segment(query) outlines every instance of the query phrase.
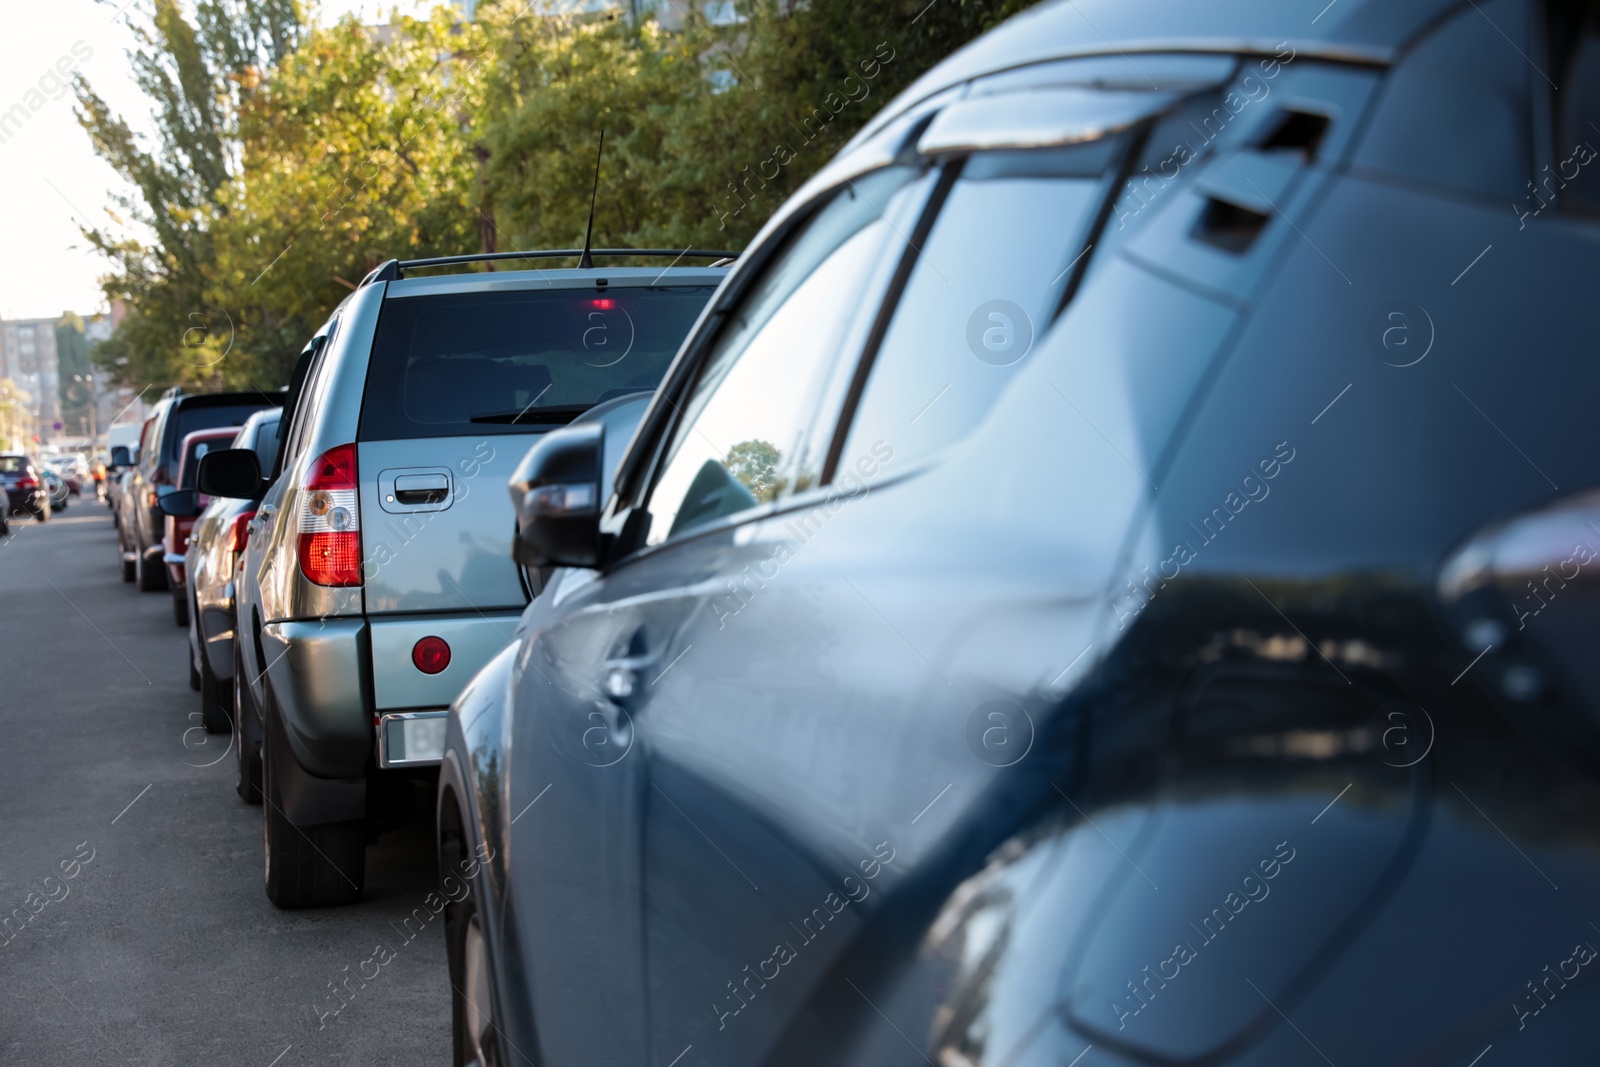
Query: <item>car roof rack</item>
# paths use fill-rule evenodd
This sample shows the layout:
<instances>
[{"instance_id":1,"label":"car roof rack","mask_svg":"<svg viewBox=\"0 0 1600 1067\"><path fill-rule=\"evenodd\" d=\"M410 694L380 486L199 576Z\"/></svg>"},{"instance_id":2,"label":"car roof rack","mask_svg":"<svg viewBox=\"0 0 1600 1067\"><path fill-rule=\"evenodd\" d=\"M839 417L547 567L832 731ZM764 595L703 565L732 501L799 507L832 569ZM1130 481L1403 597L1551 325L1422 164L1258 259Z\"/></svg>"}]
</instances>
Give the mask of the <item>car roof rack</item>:
<instances>
[{"instance_id":1,"label":"car roof rack","mask_svg":"<svg viewBox=\"0 0 1600 1067\"><path fill-rule=\"evenodd\" d=\"M373 270L363 280L362 286L373 282L400 280L407 270L475 263L530 259L574 258L581 259L585 253L583 249L539 250L517 252L484 253L403 261L389 260ZM637 249L622 248L618 249L594 249L589 252L590 256L620 257L629 256L670 256L676 259L690 258L715 260L714 266L722 266L737 259L739 253L719 250Z\"/></svg>"}]
</instances>

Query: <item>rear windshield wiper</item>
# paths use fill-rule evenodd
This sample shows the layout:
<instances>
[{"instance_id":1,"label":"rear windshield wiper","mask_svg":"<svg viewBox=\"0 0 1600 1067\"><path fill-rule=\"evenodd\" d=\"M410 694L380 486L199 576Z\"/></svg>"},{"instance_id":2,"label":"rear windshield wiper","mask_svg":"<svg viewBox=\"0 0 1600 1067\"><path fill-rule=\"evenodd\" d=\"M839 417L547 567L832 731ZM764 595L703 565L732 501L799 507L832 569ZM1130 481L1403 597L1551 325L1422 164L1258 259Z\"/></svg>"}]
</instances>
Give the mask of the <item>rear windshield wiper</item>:
<instances>
[{"instance_id":1,"label":"rear windshield wiper","mask_svg":"<svg viewBox=\"0 0 1600 1067\"><path fill-rule=\"evenodd\" d=\"M590 409L594 405L560 405L558 406L531 407L516 411L484 414L475 416L469 420L473 423L512 424L543 424L566 425Z\"/></svg>"}]
</instances>

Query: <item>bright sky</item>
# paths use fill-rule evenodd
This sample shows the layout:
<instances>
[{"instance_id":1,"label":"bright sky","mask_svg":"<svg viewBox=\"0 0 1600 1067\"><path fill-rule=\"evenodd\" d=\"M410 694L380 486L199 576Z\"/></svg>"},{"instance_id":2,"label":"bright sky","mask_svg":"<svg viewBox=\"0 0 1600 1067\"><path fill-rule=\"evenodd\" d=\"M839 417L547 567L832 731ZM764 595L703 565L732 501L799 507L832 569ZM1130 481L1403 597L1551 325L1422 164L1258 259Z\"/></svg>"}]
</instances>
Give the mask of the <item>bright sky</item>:
<instances>
[{"instance_id":1,"label":"bright sky","mask_svg":"<svg viewBox=\"0 0 1600 1067\"><path fill-rule=\"evenodd\" d=\"M117 183L116 175L94 155L87 137L73 116L74 100L56 79L56 64L82 71L105 100L141 129L147 108L136 88L125 53L132 43L124 17L114 18L117 6L86 0L3 0L0 4L0 114L21 103L34 108L27 122L0 141L0 318L55 317L67 309L87 314L102 308L97 282L106 262L90 252L79 231L80 220L106 226L109 197ZM366 21L383 22L392 7L409 14L435 6L433 0L321 0L319 19L329 22L351 11ZM134 9L146 7L146 0L130 0Z\"/></svg>"}]
</instances>

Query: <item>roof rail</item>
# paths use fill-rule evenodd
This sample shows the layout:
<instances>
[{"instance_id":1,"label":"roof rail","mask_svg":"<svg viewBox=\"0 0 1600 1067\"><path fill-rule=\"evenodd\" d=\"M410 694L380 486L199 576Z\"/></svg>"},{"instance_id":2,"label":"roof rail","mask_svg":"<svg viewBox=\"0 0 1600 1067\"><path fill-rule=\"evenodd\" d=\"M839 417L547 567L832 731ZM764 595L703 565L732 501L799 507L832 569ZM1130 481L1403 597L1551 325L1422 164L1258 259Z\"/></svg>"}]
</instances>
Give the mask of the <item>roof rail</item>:
<instances>
[{"instance_id":1,"label":"roof rail","mask_svg":"<svg viewBox=\"0 0 1600 1067\"><path fill-rule=\"evenodd\" d=\"M517 252L485 253L403 261L388 261L368 276L369 280L393 280L404 275L405 271L422 268L474 263L527 259L580 258L585 254L583 249L539 250ZM594 249L589 254L594 257L656 256L721 260L737 259L738 252L694 249L621 249ZM390 274L391 265L394 272Z\"/></svg>"}]
</instances>

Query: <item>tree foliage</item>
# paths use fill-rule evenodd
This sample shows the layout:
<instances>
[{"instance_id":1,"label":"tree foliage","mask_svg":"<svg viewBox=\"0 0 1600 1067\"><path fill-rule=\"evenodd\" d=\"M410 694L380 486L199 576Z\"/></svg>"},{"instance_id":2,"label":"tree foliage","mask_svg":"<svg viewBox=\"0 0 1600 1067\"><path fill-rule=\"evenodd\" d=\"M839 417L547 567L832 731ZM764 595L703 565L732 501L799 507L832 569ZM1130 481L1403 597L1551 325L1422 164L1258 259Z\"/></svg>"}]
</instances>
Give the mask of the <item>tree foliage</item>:
<instances>
[{"instance_id":1,"label":"tree foliage","mask_svg":"<svg viewBox=\"0 0 1600 1067\"><path fill-rule=\"evenodd\" d=\"M104 293L129 304L129 316L95 357L125 384L275 388L309 335L370 268L388 258L577 246L584 236L599 132L607 136L595 224L597 245L741 248L771 213L895 93L955 48L1024 5L1024 0L893 0L867 6L848 0L739 0L737 21L712 27L688 0L661 0L689 13L686 26L670 34L650 19L636 25L618 15L546 17L522 0L493 0L479 6L476 22L459 25L447 8L376 31L350 22L310 28L299 0L138 0L134 70L149 103L156 136L147 144L80 76L76 83L79 122L133 192L112 199L110 223L85 234L110 263Z\"/></svg>"}]
</instances>

